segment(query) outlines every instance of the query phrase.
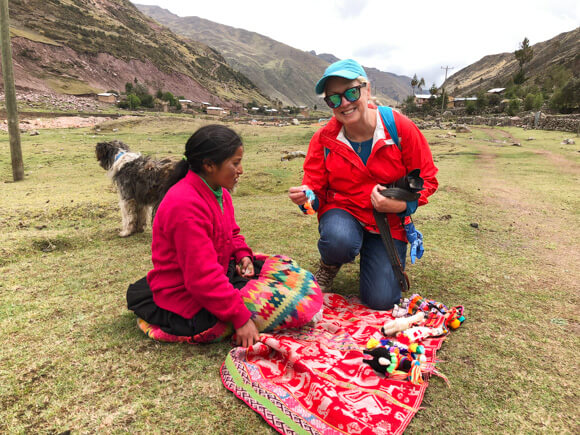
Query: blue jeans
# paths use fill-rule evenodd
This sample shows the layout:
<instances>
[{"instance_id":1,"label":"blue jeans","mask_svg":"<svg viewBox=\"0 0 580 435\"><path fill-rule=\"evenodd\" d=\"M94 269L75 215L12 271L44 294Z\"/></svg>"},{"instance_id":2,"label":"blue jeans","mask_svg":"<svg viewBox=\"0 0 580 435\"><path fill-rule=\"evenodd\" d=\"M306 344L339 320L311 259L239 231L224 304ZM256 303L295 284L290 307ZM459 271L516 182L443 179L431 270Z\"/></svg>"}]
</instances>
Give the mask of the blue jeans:
<instances>
[{"instance_id":1,"label":"blue jeans","mask_svg":"<svg viewBox=\"0 0 580 435\"><path fill-rule=\"evenodd\" d=\"M319 225L320 238L318 244L318 248L323 262L328 265L340 265L353 261L360 252L360 295L362 302L370 308L380 310L390 310L394 304L399 303L401 296L401 289L394 273L386 250L379 234L370 233L349 213L341 209L331 209L322 216ZM403 267L405 263L407 244L399 240L394 239L395 247Z\"/></svg>"}]
</instances>

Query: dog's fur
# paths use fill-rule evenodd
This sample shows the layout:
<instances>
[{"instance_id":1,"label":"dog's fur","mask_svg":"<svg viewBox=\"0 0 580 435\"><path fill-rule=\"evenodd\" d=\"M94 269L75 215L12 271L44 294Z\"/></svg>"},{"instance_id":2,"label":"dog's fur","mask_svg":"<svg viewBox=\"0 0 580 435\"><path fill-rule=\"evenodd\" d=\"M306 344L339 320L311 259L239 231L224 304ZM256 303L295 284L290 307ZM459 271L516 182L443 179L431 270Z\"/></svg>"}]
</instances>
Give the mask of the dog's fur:
<instances>
[{"instance_id":1,"label":"dog's fur","mask_svg":"<svg viewBox=\"0 0 580 435\"><path fill-rule=\"evenodd\" d=\"M135 233L144 231L148 216L152 212L151 222L164 193L164 187L178 160L169 158L158 160L131 151L129 147L121 141L114 140L110 142L97 143L95 151L97 159L101 167L107 171L118 191L122 222L122 231L118 234L122 237L127 237Z\"/></svg>"}]
</instances>

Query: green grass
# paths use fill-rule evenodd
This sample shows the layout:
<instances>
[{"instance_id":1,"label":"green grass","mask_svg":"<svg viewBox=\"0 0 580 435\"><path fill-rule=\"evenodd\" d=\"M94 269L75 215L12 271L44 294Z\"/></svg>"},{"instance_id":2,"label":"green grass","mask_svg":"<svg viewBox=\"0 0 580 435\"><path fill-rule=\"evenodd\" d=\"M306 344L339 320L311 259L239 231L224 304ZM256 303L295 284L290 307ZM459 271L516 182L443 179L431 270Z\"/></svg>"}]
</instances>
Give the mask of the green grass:
<instances>
[{"instance_id":1,"label":"green grass","mask_svg":"<svg viewBox=\"0 0 580 435\"><path fill-rule=\"evenodd\" d=\"M87 129L40 130L40 136L22 136L26 178L12 184L8 145L0 148L0 323L2 356L0 366L0 433L86 432L271 434L270 426L222 386L218 371L230 347L229 343L201 346L159 344L148 339L136 328L134 316L125 308L125 287L150 269L150 230L125 240L117 236L120 222L116 193L94 157L95 142L118 138L137 151L158 156L179 155L189 135L204 122L190 117L156 116L129 121L111 121L98 132ZM522 432L577 433L579 412L574 349L578 347L579 217L579 146L560 145L564 133L476 127L473 133L441 140L434 132L426 131L439 171L440 190L416 213L415 222L425 237L426 255L409 269L413 291L451 305L464 304L468 321L450 336L439 353L441 371L451 380L450 389L438 378L432 379L421 409L408 428L408 433L471 433ZM265 127L229 124L245 139L244 174L234 197L237 219L250 245L259 252L288 254L312 270L318 261L316 219L301 214L287 198L287 187L300 183L303 159L280 161L283 151L306 150L313 126ZM344 267L335 281L342 294L356 292L358 264ZM7 134L0 133L2 144L8 144ZM491 141L506 136L506 144ZM512 137L523 145L514 147Z\"/></svg>"}]
</instances>

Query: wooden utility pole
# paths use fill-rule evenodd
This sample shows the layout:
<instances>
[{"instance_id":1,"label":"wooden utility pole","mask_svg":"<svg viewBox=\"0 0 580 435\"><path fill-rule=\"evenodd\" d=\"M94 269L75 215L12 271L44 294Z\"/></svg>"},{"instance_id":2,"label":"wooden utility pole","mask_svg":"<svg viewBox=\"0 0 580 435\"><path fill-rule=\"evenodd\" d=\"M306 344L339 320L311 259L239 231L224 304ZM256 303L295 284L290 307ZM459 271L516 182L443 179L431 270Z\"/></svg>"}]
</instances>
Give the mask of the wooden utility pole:
<instances>
[{"instance_id":1,"label":"wooden utility pole","mask_svg":"<svg viewBox=\"0 0 580 435\"><path fill-rule=\"evenodd\" d=\"M441 113L443 113L443 111L445 103L444 94L445 96L445 89L443 85L442 86L442 104ZM444 84L447 79L447 74L449 69L453 69L455 67L451 67L447 66L445 67L441 67L441 69L445 69L446 73L445 74Z\"/></svg>"},{"instance_id":2,"label":"wooden utility pole","mask_svg":"<svg viewBox=\"0 0 580 435\"><path fill-rule=\"evenodd\" d=\"M24 178L24 174L20 135L13 70L9 25L8 0L0 0L0 38L2 61L2 67L7 115L13 175L13 181L19 181Z\"/></svg>"}]
</instances>

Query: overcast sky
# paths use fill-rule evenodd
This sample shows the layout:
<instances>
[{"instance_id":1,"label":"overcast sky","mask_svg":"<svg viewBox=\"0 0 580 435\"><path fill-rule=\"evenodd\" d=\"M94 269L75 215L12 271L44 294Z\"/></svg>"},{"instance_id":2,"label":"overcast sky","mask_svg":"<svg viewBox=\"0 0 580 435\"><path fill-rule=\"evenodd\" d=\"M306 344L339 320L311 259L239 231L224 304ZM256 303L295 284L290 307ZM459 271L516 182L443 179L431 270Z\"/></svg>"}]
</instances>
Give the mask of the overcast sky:
<instances>
[{"instance_id":1,"label":"overcast sky","mask_svg":"<svg viewBox=\"0 0 580 435\"><path fill-rule=\"evenodd\" d=\"M490 54L515 51L526 36L533 45L580 26L580 0L479 0L403 1L381 0L303 0L283 1L259 0L131 0L138 4L158 5L181 17L196 16L227 25L259 33L298 49L332 54L339 58L354 58L364 65L401 75L424 77L428 88L434 82L439 86L444 81L445 71L441 67L450 66L448 76Z\"/></svg>"}]
</instances>

